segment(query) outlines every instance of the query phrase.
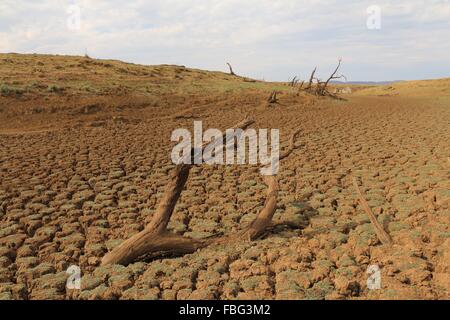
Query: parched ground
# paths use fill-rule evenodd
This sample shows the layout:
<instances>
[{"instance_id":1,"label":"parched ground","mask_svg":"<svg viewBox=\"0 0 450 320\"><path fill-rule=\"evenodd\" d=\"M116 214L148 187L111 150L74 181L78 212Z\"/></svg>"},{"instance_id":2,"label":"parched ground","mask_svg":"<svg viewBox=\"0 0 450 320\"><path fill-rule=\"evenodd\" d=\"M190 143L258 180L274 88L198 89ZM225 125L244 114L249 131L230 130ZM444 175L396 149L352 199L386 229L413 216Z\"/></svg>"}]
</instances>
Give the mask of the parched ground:
<instances>
[{"instance_id":1,"label":"parched ground","mask_svg":"<svg viewBox=\"0 0 450 320\"><path fill-rule=\"evenodd\" d=\"M75 57L0 55L0 272L0 298L5 299L450 299L450 143L450 80L408 82L382 87L357 88L343 100L315 97L284 85L260 82L176 66L149 67ZM171 131L177 128L193 129L193 120L202 120L205 128L227 129L248 114L256 120L254 128L280 128L283 147L294 130L301 129L301 146L281 166L279 177L281 191L273 227L258 241L210 247L182 257L167 257L121 266L98 267L101 258L123 240L140 231L150 220L167 181L170 169ZM257 168L249 166L205 166L194 168L169 225L173 232L196 238L236 232L253 219L264 203L265 187ZM381 246L352 186L352 177L356 177L378 219L393 239L394 246ZM67 269L72 265L78 265L83 273L80 290L66 289ZM377 264L381 270L381 290L367 289L367 268ZM279 103L269 106L265 101L271 90L280 90Z\"/></svg>"}]
</instances>

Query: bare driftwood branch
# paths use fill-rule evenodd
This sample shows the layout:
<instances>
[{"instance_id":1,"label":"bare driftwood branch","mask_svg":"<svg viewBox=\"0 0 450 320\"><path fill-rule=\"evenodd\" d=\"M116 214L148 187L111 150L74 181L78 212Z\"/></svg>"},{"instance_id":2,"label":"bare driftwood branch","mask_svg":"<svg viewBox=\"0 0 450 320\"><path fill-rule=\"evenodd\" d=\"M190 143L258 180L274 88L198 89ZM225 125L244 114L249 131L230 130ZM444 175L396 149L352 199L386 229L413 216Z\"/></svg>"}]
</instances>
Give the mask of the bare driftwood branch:
<instances>
[{"instance_id":1,"label":"bare driftwood branch","mask_svg":"<svg viewBox=\"0 0 450 320\"><path fill-rule=\"evenodd\" d=\"M299 96L301 91L302 91L302 89L304 85L305 81L303 80L300 84L297 91L296 95Z\"/></svg>"},{"instance_id":2,"label":"bare driftwood branch","mask_svg":"<svg viewBox=\"0 0 450 320\"><path fill-rule=\"evenodd\" d=\"M207 245L216 244L229 244L236 241L246 241L244 240L254 241L263 235L266 229L271 223L274 214L276 210L277 200L279 188L278 181L276 176L264 176L264 181L268 188L267 189L265 202L264 206L253 221L246 227L242 230L233 235L218 238L206 239Z\"/></svg>"},{"instance_id":3,"label":"bare driftwood branch","mask_svg":"<svg viewBox=\"0 0 450 320\"><path fill-rule=\"evenodd\" d=\"M231 75L236 76L236 75L233 70L231 64L227 62L228 68L229 66L230 73Z\"/></svg>"},{"instance_id":4,"label":"bare driftwood branch","mask_svg":"<svg viewBox=\"0 0 450 320\"><path fill-rule=\"evenodd\" d=\"M303 80L300 85L299 90L301 90L305 82L304 80Z\"/></svg>"},{"instance_id":5,"label":"bare driftwood branch","mask_svg":"<svg viewBox=\"0 0 450 320\"><path fill-rule=\"evenodd\" d=\"M166 187L165 192L150 223L143 230L122 243L102 258L102 265L115 264L119 264L126 265L141 257L151 255L155 255L166 252L173 254L185 254L194 252L199 249L212 244L227 244L234 241L254 240L261 236L265 231L266 227L270 224L276 209L278 190L278 184L276 176L265 176L264 180L268 188L264 207L257 216L246 228L234 235L197 240L188 238L171 233L166 229L172 214L175 206L187 181L192 165L178 164L173 170L170 175L170 180ZM246 119L233 127L236 128L245 129L255 122L252 120ZM289 155L295 147L294 141L297 130L291 137L289 150L282 157L283 159ZM194 157L194 148L191 153Z\"/></svg>"},{"instance_id":6,"label":"bare driftwood branch","mask_svg":"<svg viewBox=\"0 0 450 320\"><path fill-rule=\"evenodd\" d=\"M267 98L268 103L272 104L273 103L277 103L278 101L277 96L278 92L276 91L272 91L268 99Z\"/></svg>"},{"instance_id":7,"label":"bare driftwood branch","mask_svg":"<svg viewBox=\"0 0 450 320\"><path fill-rule=\"evenodd\" d=\"M235 236L232 236L230 240L237 239L235 240L242 239L250 240L252 241L260 237L264 232L266 228L271 222L274 214L276 210L278 193L279 188L278 183L276 176L265 176L264 179L265 184L268 186L266 198L264 207L259 213L255 219L251 222L249 226Z\"/></svg>"},{"instance_id":8,"label":"bare driftwood branch","mask_svg":"<svg viewBox=\"0 0 450 320\"><path fill-rule=\"evenodd\" d=\"M290 86L292 87L296 87L295 86L298 82L297 76L295 76L290 82Z\"/></svg>"},{"instance_id":9,"label":"bare driftwood branch","mask_svg":"<svg viewBox=\"0 0 450 320\"><path fill-rule=\"evenodd\" d=\"M327 87L329 83L331 80L343 78L345 79L347 78L343 75L337 75L337 73L341 65L342 59L339 59L338 65L337 66L334 71L328 79L324 82L319 82L317 88L316 94L319 95L324 95L328 94L327 89Z\"/></svg>"},{"instance_id":10,"label":"bare driftwood branch","mask_svg":"<svg viewBox=\"0 0 450 320\"><path fill-rule=\"evenodd\" d=\"M312 72L310 76L309 83L308 81L308 86L304 89L307 90L311 89L313 82L316 70L317 70L317 67L315 67L315 68Z\"/></svg>"},{"instance_id":11,"label":"bare driftwood branch","mask_svg":"<svg viewBox=\"0 0 450 320\"><path fill-rule=\"evenodd\" d=\"M292 133L290 137L288 149L281 155L280 154L279 161L280 161L288 157L298 146L295 145L295 140L297 136L300 132L300 128Z\"/></svg>"},{"instance_id":12,"label":"bare driftwood branch","mask_svg":"<svg viewBox=\"0 0 450 320\"><path fill-rule=\"evenodd\" d=\"M381 242L381 243L386 245L390 245L393 243L392 239L379 223L376 217L372 211L364 196L361 191L357 182L355 178L353 178L353 184L359 196L361 205L363 206L363 208L369 217L375 229L378 238Z\"/></svg>"}]
</instances>

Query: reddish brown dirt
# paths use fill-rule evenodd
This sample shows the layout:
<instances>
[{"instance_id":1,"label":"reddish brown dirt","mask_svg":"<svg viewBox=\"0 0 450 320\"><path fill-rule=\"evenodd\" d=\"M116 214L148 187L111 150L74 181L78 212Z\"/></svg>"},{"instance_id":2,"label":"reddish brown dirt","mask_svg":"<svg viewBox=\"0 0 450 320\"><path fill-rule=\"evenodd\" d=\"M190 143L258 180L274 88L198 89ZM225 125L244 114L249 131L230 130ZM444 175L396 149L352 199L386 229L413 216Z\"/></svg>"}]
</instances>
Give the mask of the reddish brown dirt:
<instances>
[{"instance_id":1,"label":"reddish brown dirt","mask_svg":"<svg viewBox=\"0 0 450 320\"><path fill-rule=\"evenodd\" d=\"M7 96L0 99L0 296L4 299L401 299L450 299L449 131L449 94L430 90L413 97L401 86L384 93L383 89L361 90L341 101L296 94L286 86L278 104L267 108L265 88L174 95L163 93L143 97L132 94L75 96L59 95L42 96L35 92L25 97ZM247 113L256 120L255 128L279 128L284 146L291 132L300 127L302 146L282 165L279 176L281 192L273 226L261 240L222 247L209 247L181 257L169 257L122 266L99 267L99 262L106 252L144 227L151 217L172 168L170 158L172 130L184 127L192 130L194 118L203 120L205 128L225 129L242 119ZM205 166L195 168L168 227L173 231L191 237L201 238L220 233L231 234L252 220L263 204L265 188L257 168L249 166ZM392 247L381 246L367 216L359 204L350 179L354 176L358 178L369 203L394 242ZM68 290L66 269L71 265L79 265L83 272L80 290ZM381 290L368 290L366 270L370 264L381 267Z\"/></svg>"}]
</instances>

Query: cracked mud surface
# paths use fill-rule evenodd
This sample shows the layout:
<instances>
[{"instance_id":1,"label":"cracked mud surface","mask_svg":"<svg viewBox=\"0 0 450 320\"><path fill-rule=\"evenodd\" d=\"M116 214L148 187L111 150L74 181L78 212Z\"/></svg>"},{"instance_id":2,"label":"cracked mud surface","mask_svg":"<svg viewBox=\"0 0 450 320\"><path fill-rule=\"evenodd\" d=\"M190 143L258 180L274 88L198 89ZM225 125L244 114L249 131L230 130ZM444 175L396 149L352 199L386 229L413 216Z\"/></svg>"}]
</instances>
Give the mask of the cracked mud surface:
<instances>
[{"instance_id":1,"label":"cracked mud surface","mask_svg":"<svg viewBox=\"0 0 450 320\"><path fill-rule=\"evenodd\" d=\"M59 105L70 104L64 97L45 99L37 96L32 102L9 97L1 100L0 159L0 299L448 299L450 290L449 131L450 110L448 93L411 95L404 84L392 89L364 89L346 97L346 102L294 94L286 87L278 105L266 107L261 91L223 92L205 96L200 93L188 96L173 104L162 99L156 105L147 98L133 104L133 96L81 98L79 107L73 100L68 112L58 111L46 112L46 104ZM183 127L192 130L194 119L202 120L205 128L225 129L242 119L247 112L257 121L253 128L279 128L283 147L292 131L301 128L301 146L282 164L279 175L280 193L274 224L263 238L256 241L206 248L182 257L167 257L120 266L99 267L100 259L123 240L140 231L150 220L172 167L170 160L172 130ZM171 231L195 238L234 233L252 220L264 203L265 187L257 168L249 166L206 166L193 167L186 189L182 194L169 225ZM393 247L381 246L367 216L360 205L351 181L352 176L357 178L371 207L394 241ZM66 289L67 268L76 264L82 269L81 290ZM381 268L381 290L368 290L366 270L372 264ZM16 113L10 110L28 110L33 103L41 104L44 111L36 114ZM94 109L96 98L105 109ZM444 88L448 91L450 82L446 80ZM129 107L116 111L127 102Z\"/></svg>"}]
</instances>

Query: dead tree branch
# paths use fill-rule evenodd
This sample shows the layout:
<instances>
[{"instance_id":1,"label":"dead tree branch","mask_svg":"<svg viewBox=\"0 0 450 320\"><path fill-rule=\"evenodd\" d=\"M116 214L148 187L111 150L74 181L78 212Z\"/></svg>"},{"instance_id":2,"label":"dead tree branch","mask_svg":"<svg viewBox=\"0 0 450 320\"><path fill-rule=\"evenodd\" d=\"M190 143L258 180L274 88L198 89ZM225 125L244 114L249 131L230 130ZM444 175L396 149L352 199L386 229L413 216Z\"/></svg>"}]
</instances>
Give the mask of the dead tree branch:
<instances>
[{"instance_id":1,"label":"dead tree branch","mask_svg":"<svg viewBox=\"0 0 450 320\"><path fill-rule=\"evenodd\" d=\"M227 64L229 68L230 74L233 76L237 76L234 72L230 63L227 62Z\"/></svg>"},{"instance_id":2,"label":"dead tree branch","mask_svg":"<svg viewBox=\"0 0 450 320\"><path fill-rule=\"evenodd\" d=\"M315 68L312 72L310 76L309 83L308 81L308 86L304 89L306 90L310 90L312 86L314 78L317 68L316 66Z\"/></svg>"},{"instance_id":3,"label":"dead tree branch","mask_svg":"<svg viewBox=\"0 0 450 320\"><path fill-rule=\"evenodd\" d=\"M301 90L305 82L304 80L303 80L300 85L299 90Z\"/></svg>"},{"instance_id":4,"label":"dead tree branch","mask_svg":"<svg viewBox=\"0 0 450 320\"><path fill-rule=\"evenodd\" d=\"M276 210L278 193L279 188L278 183L276 176L265 176L264 181L268 188L264 207L258 214L256 218L246 228L240 232L235 236L233 236L229 239L230 241L240 239L248 240L253 241L260 237L264 232L271 222L274 214Z\"/></svg>"},{"instance_id":5,"label":"dead tree branch","mask_svg":"<svg viewBox=\"0 0 450 320\"><path fill-rule=\"evenodd\" d=\"M267 100L269 104L277 103L278 101L277 96L278 92L276 91L272 91L268 99Z\"/></svg>"},{"instance_id":6,"label":"dead tree branch","mask_svg":"<svg viewBox=\"0 0 450 320\"><path fill-rule=\"evenodd\" d=\"M298 83L297 76L296 76L291 80L290 85L292 87L296 87L294 86Z\"/></svg>"},{"instance_id":7,"label":"dead tree branch","mask_svg":"<svg viewBox=\"0 0 450 320\"><path fill-rule=\"evenodd\" d=\"M304 80L301 82L296 95L299 96L301 91L302 91L302 89L304 85L305 81Z\"/></svg>"},{"instance_id":8,"label":"dead tree branch","mask_svg":"<svg viewBox=\"0 0 450 320\"><path fill-rule=\"evenodd\" d=\"M169 183L166 187L165 193L161 201L151 222L147 225L145 229L124 242L104 257L102 261L102 265L113 264L128 264L143 256L165 252L169 252L173 254L183 254L195 252L196 250L212 244L227 244L234 241L250 240L254 240L261 236L267 227L271 222L276 209L278 190L278 184L276 176L267 176L263 179L268 187L264 208L259 213L253 222L241 231L234 235L223 237L200 240L191 239L178 235L167 232L167 225L170 219L177 201L187 181L190 171L191 165L178 164L171 173L171 178ZM289 150L284 153L280 160L286 158L292 151L296 147L294 143L295 137L299 131L296 131L291 137ZM245 120L235 126L235 128L245 129L255 121L249 120Z\"/></svg>"},{"instance_id":9,"label":"dead tree branch","mask_svg":"<svg viewBox=\"0 0 450 320\"><path fill-rule=\"evenodd\" d=\"M146 226L144 230L125 241L105 256L102 260L102 265L111 264L121 264L125 265L146 254L164 251L169 251L172 253L184 253L193 252L199 248L208 244L203 241L185 238L174 234L170 234L167 230L167 225L172 215L175 206L187 181L192 166L185 164L178 164L170 174L170 180L166 187L164 194L150 223ZM236 125L235 128L245 129L255 121L246 119ZM195 150L192 149L191 153L194 157Z\"/></svg>"},{"instance_id":10,"label":"dead tree branch","mask_svg":"<svg viewBox=\"0 0 450 320\"><path fill-rule=\"evenodd\" d=\"M343 78L345 79L347 78L343 75L337 75L337 73L341 65L342 59L339 59L339 60L338 64L336 68L329 78L324 82L322 82L318 83L316 94L319 95L325 95L329 92L327 92L327 87L329 83L331 80Z\"/></svg>"},{"instance_id":11,"label":"dead tree branch","mask_svg":"<svg viewBox=\"0 0 450 320\"><path fill-rule=\"evenodd\" d=\"M194 252L199 249L212 244L228 244L233 241L254 240L261 236L271 221L276 210L278 190L278 182L276 176L265 176L264 180L268 188L264 207L257 216L246 228L234 235L223 237L203 239L199 240L191 239L171 233L167 230L167 226L171 217L176 204L187 181L192 165L178 164L173 170L170 175L170 180L166 187L165 192L150 223L146 226L144 230L131 237L103 257L101 265L116 264L127 265L140 257L167 252L174 254L185 254ZM291 154L292 150L296 147L294 143L295 137L299 131L297 131L291 136L289 149L281 156L280 160L285 158ZM255 122L252 120L246 119L233 127L236 128L245 129ZM195 152L192 148L191 156L195 156Z\"/></svg>"},{"instance_id":12,"label":"dead tree branch","mask_svg":"<svg viewBox=\"0 0 450 320\"><path fill-rule=\"evenodd\" d=\"M370 208L370 207L361 191L357 182L355 178L353 178L353 184L359 196L361 205L363 206L363 208L369 217L373 225L378 238L381 242L381 243L386 245L390 245L393 243L392 239L379 223L376 217Z\"/></svg>"},{"instance_id":13,"label":"dead tree branch","mask_svg":"<svg viewBox=\"0 0 450 320\"><path fill-rule=\"evenodd\" d=\"M298 129L291 134L289 141L289 145L287 150L279 157L279 161L281 161L289 156L298 146L295 145L295 140L299 133L300 133L300 129Z\"/></svg>"}]
</instances>

